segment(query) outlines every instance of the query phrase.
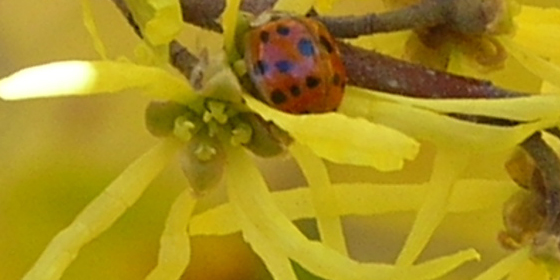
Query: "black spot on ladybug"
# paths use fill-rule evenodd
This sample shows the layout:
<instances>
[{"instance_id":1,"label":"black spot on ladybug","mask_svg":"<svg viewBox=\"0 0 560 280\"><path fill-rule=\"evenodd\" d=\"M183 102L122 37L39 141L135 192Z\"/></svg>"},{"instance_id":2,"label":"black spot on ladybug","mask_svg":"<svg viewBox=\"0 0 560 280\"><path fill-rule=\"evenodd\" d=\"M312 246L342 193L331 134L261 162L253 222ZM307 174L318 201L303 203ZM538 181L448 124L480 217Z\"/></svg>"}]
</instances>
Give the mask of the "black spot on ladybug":
<instances>
[{"instance_id":1,"label":"black spot on ladybug","mask_svg":"<svg viewBox=\"0 0 560 280\"><path fill-rule=\"evenodd\" d=\"M281 73L287 73L291 71L293 67L293 65L290 61L286 60L280 60L279 62L278 60L275 64L276 69Z\"/></svg>"},{"instance_id":2,"label":"black spot on ladybug","mask_svg":"<svg viewBox=\"0 0 560 280\"><path fill-rule=\"evenodd\" d=\"M271 99L273 103L277 105L286 102L287 98L287 97L281 90L277 89L276 89L272 91L271 95Z\"/></svg>"},{"instance_id":3,"label":"black spot on ladybug","mask_svg":"<svg viewBox=\"0 0 560 280\"><path fill-rule=\"evenodd\" d=\"M297 45L297 48L301 55L308 57L309 56L313 56L315 53L314 47L312 41L306 38L301 38L303 39L300 39Z\"/></svg>"},{"instance_id":4,"label":"black spot on ladybug","mask_svg":"<svg viewBox=\"0 0 560 280\"><path fill-rule=\"evenodd\" d=\"M304 110L299 113L303 114L308 114L311 112L308 110Z\"/></svg>"},{"instance_id":5,"label":"black spot on ladybug","mask_svg":"<svg viewBox=\"0 0 560 280\"><path fill-rule=\"evenodd\" d=\"M256 76L257 75L263 75L267 72L269 67L268 66L266 63L261 60L259 60L255 63L254 68Z\"/></svg>"},{"instance_id":6,"label":"black spot on ladybug","mask_svg":"<svg viewBox=\"0 0 560 280\"><path fill-rule=\"evenodd\" d=\"M332 53L334 50L333 46L329 40L325 37L324 36L320 36L319 40L320 40L321 45L323 45L327 51L328 53Z\"/></svg>"},{"instance_id":7,"label":"black spot on ladybug","mask_svg":"<svg viewBox=\"0 0 560 280\"><path fill-rule=\"evenodd\" d=\"M289 35L290 31L290 28L284 25L281 25L281 24L277 26L276 31L279 35L285 36Z\"/></svg>"},{"instance_id":8,"label":"black spot on ladybug","mask_svg":"<svg viewBox=\"0 0 560 280\"><path fill-rule=\"evenodd\" d=\"M295 97L299 96L301 93L301 92L300 88L296 85L292 85L289 90L290 90L291 95Z\"/></svg>"},{"instance_id":9,"label":"black spot on ladybug","mask_svg":"<svg viewBox=\"0 0 560 280\"><path fill-rule=\"evenodd\" d=\"M316 77L312 76L307 76L306 79L306 86L310 89L312 89L316 87L320 84L320 79Z\"/></svg>"},{"instance_id":10,"label":"black spot on ladybug","mask_svg":"<svg viewBox=\"0 0 560 280\"><path fill-rule=\"evenodd\" d=\"M335 73L332 79L332 83L337 86L339 85L341 81L340 76L338 73Z\"/></svg>"},{"instance_id":11,"label":"black spot on ladybug","mask_svg":"<svg viewBox=\"0 0 560 280\"><path fill-rule=\"evenodd\" d=\"M269 40L270 35L269 32L265 31L262 31L259 35L260 39L262 43L267 43Z\"/></svg>"}]
</instances>

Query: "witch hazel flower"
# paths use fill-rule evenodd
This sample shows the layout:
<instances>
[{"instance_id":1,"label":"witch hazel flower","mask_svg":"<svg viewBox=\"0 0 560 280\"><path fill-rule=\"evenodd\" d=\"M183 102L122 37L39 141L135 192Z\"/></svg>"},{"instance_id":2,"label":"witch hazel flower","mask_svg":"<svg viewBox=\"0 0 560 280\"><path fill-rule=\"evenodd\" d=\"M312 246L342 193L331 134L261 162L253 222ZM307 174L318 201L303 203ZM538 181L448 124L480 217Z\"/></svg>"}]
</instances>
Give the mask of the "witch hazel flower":
<instances>
[{"instance_id":1,"label":"witch hazel flower","mask_svg":"<svg viewBox=\"0 0 560 280\"><path fill-rule=\"evenodd\" d=\"M418 100L349 86L338 112L293 116L269 107L245 93L236 75L244 70L233 71L229 64L239 65L235 52L240 1L229 1L222 18L225 53L202 55L189 80L166 68L169 44L176 46L175 37L182 27L180 2L170 0L130 2L130 16L137 24L137 30L144 38L142 63L106 60L56 62L22 70L0 81L0 98L10 100L104 93L134 88L162 101L152 101L146 112L147 129L161 139L160 143L136 160L81 212L69 226L56 235L24 279L59 279L82 247L111 226L141 195L150 182L178 154L189 185L172 206L162 235L158 264L146 278L151 279L178 279L190 262L190 235L221 235L239 231L263 261L275 279L297 279L291 264L291 259L314 274L327 279L436 279L465 262L480 257L471 249L418 264L414 264L445 215L450 212L466 212L486 208L489 204L503 201L506 191L486 195L488 200L482 202L478 194L497 182L460 179L465 169L474 156L501 150L510 150L533 132L555 125L558 120L558 99L554 96L537 96L504 100ZM341 221L345 215L375 215L399 211L417 211L416 220L395 265L383 263L363 262L350 258ZM396 171L417 155L420 145L417 139L435 144L437 152L429 182L423 184L382 186L378 184L333 184L323 159L336 163L374 168L383 171ZM287 151L296 160L307 180L307 188L271 192L250 155L271 156ZM222 179L226 186L229 202L192 217L194 207L204 194L221 185ZM446 115L464 113L515 120L524 123L513 127L501 127L465 122ZM320 241L306 238L291 221L310 217L317 221ZM303 13L313 4L300 1L278 1L276 8ZM94 22L85 2L87 24L99 52L105 57L103 45L96 35ZM521 250L509 259L527 259L527 250ZM326 1L322 7L328 7L334 3Z\"/></svg>"}]
</instances>

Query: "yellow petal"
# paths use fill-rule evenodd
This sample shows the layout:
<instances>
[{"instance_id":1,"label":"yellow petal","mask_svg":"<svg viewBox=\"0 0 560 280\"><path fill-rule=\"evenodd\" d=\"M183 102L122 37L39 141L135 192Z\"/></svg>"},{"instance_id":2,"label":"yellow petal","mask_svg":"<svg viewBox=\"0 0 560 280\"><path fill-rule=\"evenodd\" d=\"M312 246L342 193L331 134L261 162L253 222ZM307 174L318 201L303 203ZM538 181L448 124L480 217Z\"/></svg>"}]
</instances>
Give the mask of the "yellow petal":
<instances>
[{"instance_id":1,"label":"yellow petal","mask_svg":"<svg viewBox=\"0 0 560 280\"><path fill-rule=\"evenodd\" d=\"M513 270L524 262L529 260L529 247L526 247L515 252L503 259L493 266L475 278L473 280L501 280L506 276Z\"/></svg>"},{"instance_id":2,"label":"yellow petal","mask_svg":"<svg viewBox=\"0 0 560 280\"><path fill-rule=\"evenodd\" d=\"M554 24L560 24L560 9L556 8L549 7L545 8L533 6L525 5L521 5L520 13L515 16L515 21L522 25L526 23L539 24L545 23Z\"/></svg>"},{"instance_id":3,"label":"yellow petal","mask_svg":"<svg viewBox=\"0 0 560 280\"><path fill-rule=\"evenodd\" d=\"M513 41L534 53L548 58L552 58L557 60L560 59L560 35L558 31L560 28L560 24L547 24L541 23L537 24L523 23L518 25L516 32L513 38ZM558 15L560 18L560 11Z\"/></svg>"},{"instance_id":4,"label":"yellow petal","mask_svg":"<svg viewBox=\"0 0 560 280\"><path fill-rule=\"evenodd\" d=\"M374 50L381 53L391 56L396 57L401 57L405 52L406 44L402 44L412 35L412 31L405 30L407 31L402 31L387 33L378 33L378 34L362 36L356 39L351 40L352 44L360 46L364 48Z\"/></svg>"},{"instance_id":5,"label":"yellow petal","mask_svg":"<svg viewBox=\"0 0 560 280\"><path fill-rule=\"evenodd\" d=\"M117 92L129 89L142 89L148 95L160 98L171 99L178 102L185 103L194 98L194 94L189 84L185 81L159 68L143 66L127 63L107 61L90 62L82 61L66 61L62 62L56 62L24 69L0 80L0 98L7 100L12 100L77 95L85 95L110 92Z\"/></svg>"},{"instance_id":6,"label":"yellow petal","mask_svg":"<svg viewBox=\"0 0 560 280\"><path fill-rule=\"evenodd\" d=\"M176 0L125 0L126 3L133 15L136 22L140 27L145 38L154 46L163 45L167 44L174 39L181 30L183 25L180 2Z\"/></svg>"},{"instance_id":7,"label":"yellow petal","mask_svg":"<svg viewBox=\"0 0 560 280\"><path fill-rule=\"evenodd\" d=\"M463 121L427 110L396 103L378 100L353 94L347 94L339 108L342 113L352 116L366 118L373 122L382 123L398 129L416 138L432 142L441 147L472 149L480 152L487 151L502 151L513 147L536 131L555 126L559 119L550 119L509 127L485 125Z\"/></svg>"},{"instance_id":8,"label":"yellow petal","mask_svg":"<svg viewBox=\"0 0 560 280\"><path fill-rule=\"evenodd\" d=\"M247 217L241 209L234 204L233 203L229 213L238 221L241 228L244 239L250 244L253 250L262 260L273 277L273 279L292 280L296 280L298 279L292 267L291 261L286 254L266 239L266 237L261 234L259 230Z\"/></svg>"},{"instance_id":9,"label":"yellow petal","mask_svg":"<svg viewBox=\"0 0 560 280\"><path fill-rule=\"evenodd\" d=\"M554 279L548 272L545 265L529 258L527 260L518 266L511 272L509 278L506 280L528 280L526 279L535 280L545 280Z\"/></svg>"},{"instance_id":10,"label":"yellow petal","mask_svg":"<svg viewBox=\"0 0 560 280\"><path fill-rule=\"evenodd\" d=\"M46 279L59 279L65 270L75 258L82 247L107 229L132 205L136 202L148 185L160 172L174 156L180 147L178 142L171 138L160 143L135 161L108 186L101 194L88 204L69 226L58 233L50 242L47 247L31 269L24 277L23 280Z\"/></svg>"},{"instance_id":11,"label":"yellow petal","mask_svg":"<svg viewBox=\"0 0 560 280\"><path fill-rule=\"evenodd\" d=\"M290 152L300 167L309 185L313 203L316 213L317 226L323 243L344 255L348 255L340 217L341 209L338 204L337 194L331 183L327 169L323 161L317 157L307 148L295 142L290 148Z\"/></svg>"},{"instance_id":12,"label":"yellow petal","mask_svg":"<svg viewBox=\"0 0 560 280\"><path fill-rule=\"evenodd\" d=\"M95 50L99 54L102 59L107 59L107 52L105 47L99 35L92 11L91 4L90 0L82 0L82 8L83 18L84 24L93 42Z\"/></svg>"},{"instance_id":13,"label":"yellow petal","mask_svg":"<svg viewBox=\"0 0 560 280\"><path fill-rule=\"evenodd\" d=\"M538 95L517 98L497 99L429 99L413 98L391 94L354 87L348 87L345 94L348 95L357 95L363 97L369 97L392 101L403 104L412 105L416 107L428 109L444 113L455 113L493 117L511 120L524 121L532 121L547 118L556 118L560 117L560 96Z\"/></svg>"},{"instance_id":14,"label":"yellow petal","mask_svg":"<svg viewBox=\"0 0 560 280\"><path fill-rule=\"evenodd\" d=\"M453 187L455 183L464 170L470 158L469 154L465 153L461 153L461 150L450 150L440 149L435 159L433 173L428 184L430 185L425 201L418 212L412 228L408 236L404 246L396 261L397 265L407 266L413 264L430 240L435 230L445 216L447 210Z\"/></svg>"},{"instance_id":15,"label":"yellow petal","mask_svg":"<svg viewBox=\"0 0 560 280\"><path fill-rule=\"evenodd\" d=\"M236 30L239 12L239 8L241 4L241 0L226 0L226 6L225 10L223 14L223 19L222 24L224 31L223 35L224 39L224 47L227 53L231 56L236 53L235 40L236 36L235 32ZM231 60L235 59L234 57L230 57Z\"/></svg>"},{"instance_id":16,"label":"yellow petal","mask_svg":"<svg viewBox=\"0 0 560 280\"><path fill-rule=\"evenodd\" d=\"M296 14L302 15L306 13L312 8L314 3L315 3L315 0L280 0L275 3L273 10L280 11L288 12Z\"/></svg>"},{"instance_id":17,"label":"yellow petal","mask_svg":"<svg viewBox=\"0 0 560 280\"><path fill-rule=\"evenodd\" d=\"M196 203L196 199L192 194L190 187L186 187L186 189L181 193L172 206L170 212L166 221L165 228L160 240L160 248L157 265L145 279L150 280L179 279L188 265L190 261L191 250L190 245L190 238L187 233L188 224L193 210Z\"/></svg>"},{"instance_id":18,"label":"yellow petal","mask_svg":"<svg viewBox=\"0 0 560 280\"><path fill-rule=\"evenodd\" d=\"M510 39L506 37L499 37L500 41L510 54L511 54L522 64L530 71L541 78L549 82L558 87L560 87L560 67L556 64L549 62L525 49Z\"/></svg>"},{"instance_id":19,"label":"yellow petal","mask_svg":"<svg viewBox=\"0 0 560 280\"><path fill-rule=\"evenodd\" d=\"M228 148L227 151L229 164L226 173L226 180L230 202L240 209L251 223L258 229L263 238L262 242L268 242L282 251L289 257L314 274L329 279L339 279L358 280L375 278L381 280L415 279L420 280L437 278L465 262L479 257L475 250L468 250L434 260L415 266L400 268L384 264L372 263L360 263L342 255L318 242L308 240L280 211L274 203L263 178L256 167L251 161L245 151L239 148Z\"/></svg>"},{"instance_id":20,"label":"yellow petal","mask_svg":"<svg viewBox=\"0 0 560 280\"><path fill-rule=\"evenodd\" d=\"M275 110L267 106L251 97L246 96L246 102L249 107L260 114L264 119L273 121L277 125L288 132L297 142L308 147L316 154L321 157L337 163L374 167L383 171L396 170L402 168L405 159L413 159L418 152L419 144L413 139L391 128L369 122L361 118L351 118L338 113L333 113L302 115L292 115Z\"/></svg>"},{"instance_id":21,"label":"yellow petal","mask_svg":"<svg viewBox=\"0 0 560 280\"><path fill-rule=\"evenodd\" d=\"M339 215L343 216L350 215L376 215L396 212L415 211L421 208L432 185L426 184L382 184L360 183L345 183L333 185L336 195L339 208ZM511 181L477 180L461 180L456 183L450 198L448 209L449 213L462 213L487 209L497 209L513 194L518 191L518 186ZM190 226L191 235L224 235L234 233L240 230L238 219L234 214L231 204L225 203L204 212L193 217ZM273 192L272 196L275 203L290 220L312 218L316 216L309 188L304 187L283 191ZM484 192L484 196L479 195Z\"/></svg>"}]
</instances>

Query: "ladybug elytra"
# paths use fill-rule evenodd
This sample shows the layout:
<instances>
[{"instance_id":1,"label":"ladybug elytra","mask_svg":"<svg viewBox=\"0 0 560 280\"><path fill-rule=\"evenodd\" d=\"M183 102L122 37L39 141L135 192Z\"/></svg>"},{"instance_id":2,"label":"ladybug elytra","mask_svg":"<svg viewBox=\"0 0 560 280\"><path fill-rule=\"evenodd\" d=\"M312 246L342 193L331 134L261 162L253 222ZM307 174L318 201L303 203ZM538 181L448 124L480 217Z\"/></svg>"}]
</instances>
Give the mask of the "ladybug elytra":
<instances>
[{"instance_id":1,"label":"ladybug elytra","mask_svg":"<svg viewBox=\"0 0 560 280\"><path fill-rule=\"evenodd\" d=\"M297 114L314 113L322 113L336 110L341 101L346 83L346 72L336 44L333 38L322 24L309 18L285 15L275 17L249 31L246 37L245 46L245 61L247 65L249 75L256 89L255 96L272 106L285 112Z\"/></svg>"}]
</instances>

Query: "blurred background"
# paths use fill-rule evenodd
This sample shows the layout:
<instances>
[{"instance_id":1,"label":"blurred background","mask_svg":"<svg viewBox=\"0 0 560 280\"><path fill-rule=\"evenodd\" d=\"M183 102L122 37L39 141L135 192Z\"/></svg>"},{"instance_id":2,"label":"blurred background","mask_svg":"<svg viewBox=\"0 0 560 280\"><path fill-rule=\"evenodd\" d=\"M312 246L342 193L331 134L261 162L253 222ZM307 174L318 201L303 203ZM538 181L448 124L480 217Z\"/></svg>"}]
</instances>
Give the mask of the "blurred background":
<instances>
[{"instance_id":1,"label":"blurred background","mask_svg":"<svg viewBox=\"0 0 560 280\"><path fill-rule=\"evenodd\" d=\"M53 236L72 221L78 212L130 163L158 141L144 129L143 113L149 99L135 92L87 97L61 98L11 102L0 101L0 279L19 279L33 263ZM185 180L176 164L172 164L154 182L138 202L108 231L82 249L75 262L69 268L62 279L142 279L155 264L160 233L170 205L183 188ZM2 0L0 4L0 76L5 76L22 68L58 60L89 60L99 58L82 23L80 1L72 0ZM434 240L422 256L422 261L473 246L485 257L481 263L469 263L445 279L468 279L506 254L495 241L502 214L499 208L492 211L462 215L450 215L436 233ZM222 237L193 237L193 259L184 279L265 279L269 277L258 259L238 234ZM396 258L414 216L410 213L372 217L349 217L344 220L353 257L361 260L391 262ZM398 173L381 174L371 170L328 164L335 181L420 182L428 179L434 150L426 144L417 160ZM123 55L131 57L137 39L109 0L92 2L102 38L113 58ZM304 185L304 180L292 161L283 159L259 160L272 188L284 188ZM505 176L500 165L490 162L483 166L474 163L470 171L478 177L501 178ZM191 30L186 33L195 48L203 46L206 35L199 31ZM205 199L197 212L224 199L223 193L218 190ZM300 225L309 236L315 236L313 221L300 221ZM355 0L353 5L367 5L373 1ZM542 0L543 4L556 2Z\"/></svg>"}]
</instances>

